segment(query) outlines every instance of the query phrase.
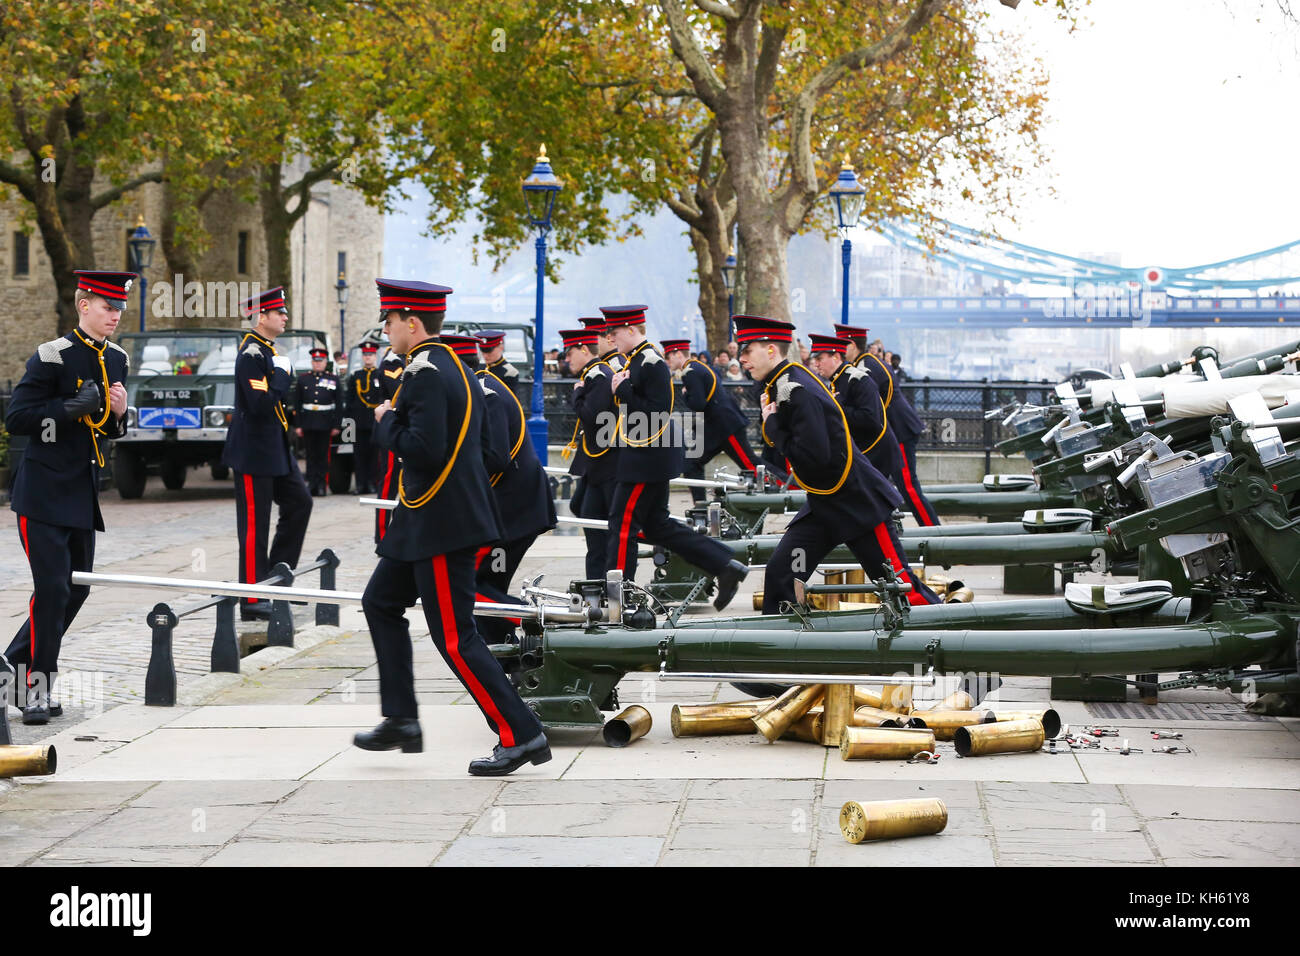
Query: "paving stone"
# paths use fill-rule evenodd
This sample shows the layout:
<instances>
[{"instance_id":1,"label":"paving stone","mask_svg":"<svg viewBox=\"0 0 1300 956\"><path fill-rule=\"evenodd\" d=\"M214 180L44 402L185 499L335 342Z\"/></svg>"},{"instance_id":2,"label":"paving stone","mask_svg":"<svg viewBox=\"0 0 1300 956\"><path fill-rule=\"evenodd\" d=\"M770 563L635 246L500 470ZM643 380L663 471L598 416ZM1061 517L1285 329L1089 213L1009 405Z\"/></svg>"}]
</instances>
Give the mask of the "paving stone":
<instances>
[{"instance_id":1,"label":"paving stone","mask_svg":"<svg viewBox=\"0 0 1300 956\"><path fill-rule=\"evenodd\" d=\"M270 810L245 829L240 835L241 841L269 841L274 842L299 841L323 843L398 842L405 840L420 843L446 842L461 834L473 818L471 814L404 812L390 810L382 813L370 812L361 805L340 813L303 812L281 808Z\"/></svg>"},{"instance_id":2,"label":"paving stone","mask_svg":"<svg viewBox=\"0 0 1300 956\"><path fill-rule=\"evenodd\" d=\"M669 845L674 849L722 849L743 846L754 848L807 848L811 846L813 824L810 813L802 817L787 812L768 821L756 821L738 813L730 822L681 824L675 832Z\"/></svg>"},{"instance_id":3,"label":"paving stone","mask_svg":"<svg viewBox=\"0 0 1300 956\"><path fill-rule=\"evenodd\" d=\"M635 802L677 802L686 790L686 780L594 781L568 779L540 781L517 781L513 777L507 778L503 788L493 802L497 806L553 804L581 804L598 803L625 804Z\"/></svg>"},{"instance_id":4,"label":"paving stone","mask_svg":"<svg viewBox=\"0 0 1300 956\"><path fill-rule=\"evenodd\" d=\"M1300 802L1295 791L1284 790L1142 785L1123 785L1121 789L1130 805L1144 818L1164 818L1300 823Z\"/></svg>"},{"instance_id":5,"label":"paving stone","mask_svg":"<svg viewBox=\"0 0 1300 956\"><path fill-rule=\"evenodd\" d=\"M277 867L281 866L308 867L421 867L430 865L447 844L438 842L332 842L326 843L296 842L249 841L239 840L224 847L202 864L209 867Z\"/></svg>"},{"instance_id":6,"label":"paving stone","mask_svg":"<svg viewBox=\"0 0 1300 956\"><path fill-rule=\"evenodd\" d=\"M720 780L696 780L691 783L690 801L722 800L739 801L762 800L794 800L812 802L816 785L814 780L792 780L770 779L761 780L724 779Z\"/></svg>"},{"instance_id":7,"label":"paving stone","mask_svg":"<svg viewBox=\"0 0 1300 956\"><path fill-rule=\"evenodd\" d=\"M81 810L11 809L6 808L0 815L0 847L8 840L45 839L61 840L73 835L109 817L114 808L97 808Z\"/></svg>"},{"instance_id":8,"label":"paving stone","mask_svg":"<svg viewBox=\"0 0 1300 956\"><path fill-rule=\"evenodd\" d=\"M938 834L849 844L836 828L834 835L825 835L816 855L815 866L861 866L866 867L887 866L905 869L922 865L928 867L950 866L973 867L993 866L994 862L993 842L988 836L962 835L945 831Z\"/></svg>"},{"instance_id":9,"label":"paving stone","mask_svg":"<svg viewBox=\"0 0 1300 956\"><path fill-rule=\"evenodd\" d=\"M794 848L762 848L734 847L725 850L717 849L668 849L662 855L657 865L667 867L704 867L717 868L740 867L783 867L808 866L811 851Z\"/></svg>"},{"instance_id":10,"label":"paving stone","mask_svg":"<svg viewBox=\"0 0 1300 956\"><path fill-rule=\"evenodd\" d=\"M868 801L935 798L943 800L950 812L958 809L981 808L979 786L975 781L958 781L939 779L924 779L920 780L874 780L867 782L829 780L825 782L823 800L826 805L835 807L836 811L850 800Z\"/></svg>"},{"instance_id":11,"label":"paving stone","mask_svg":"<svg viewBox=\"0 0 1300 956\"><path fill-rule=\"evenodd\" d=\"M304 784L291 780L225 780L219 781L181 780L159 782L130 803L133 807L182 808L275 805Z\"/></svg>"},{"instance_id":12,"label":"paving stone","mask_svg":"<svg viewBox=\"0 0 1300 956\"><path fill-rule=\"evenodd\" d=\"M619 803L544 804L527 807L516 805L490 807L481 814L469 832L474 835L509 838L520 836L663 836L667 834L677 809L677 803L638 803Z\"/></svg>"},{"instance_id":13,"label":"paving stone","mask_svg":"<svg viewBox=\"0 0 1300 956\"><path fill-rule=\"evenodd\" d=\"M493 797L500 785L500 781L463 778L454 780L312 780L301 785L282 805L283 810L301 813L344 814L362 809L366 814L376 816L391 813L477 814Z\"/></svg>"},{"instance_id":14,"label":"paving stone","mask_svg":"<svg viewBox=\"0 0 1300 956\"><path fill-rule=\"evenodd\" d=\"M265 806L196 806L192 807L133 807L122 810L103 822L89 828L77 836L76 844L98 847L143 847L222 846L268 810Z\"/></svg>"},{"instance_id":15,"label":"paving stone","mask_svg":"<svg viewBox=\"0 0 1300 956\"><path fill-rule=\"evenodd\" d=\"M501 838L497 837L465 836L457 840L436 862L435 866L587 866L653 866L658 859L663 841L656 837L567 837L553 836Z\"/></svg>"},{"instance_id":16,"label":"paving stone","mask_svg":"<svg viewBox=\"0 0 1300 956\"><path fill-rule=\"evenodd\" d=\"M990 808L1004 806L1012 808L1025 805L1051 806L1060 803L1115 804L1122 802L1122 795L1117 787L1109 784L1067 785L1053 783L990 781L979 784L984 801ZM1049 756L1043 759L1055 759Z\"/></svg>"},{"instance_id":17,"label":"paving stone","mask_svg":"<svg viewBox=\"0 0 1300 956\"><path fill-rule=\"evenodd\" d=\"M114 809L127 803L143 794L151 785L144 782L77 783L48 778L29 778L30 782L24 782L9 794L0 794L0 815L6 815L12 811L30 809L46 812L60 810L91 810Z\"/></svg>"},{"instance_id":18,"label":"paving stone","mask_svg":"<svg viewBox=\"0 0 1300 956\"><path fill-rule=\"evenodd\" d=\"M1121 804L1063 802L1057 806L995 805L987 809L988 820L998 833L1023 829L1039 829L1086 830L1092 833L1095 827L1111 832L1135 832L1140 830L1140 822L1131 809Z\"/></svg>"},{"instance_id":19,"label":"paving stone","mask_svg":"<svg viewBox=\"0 0 1300 956\"><path fill-rule=\"evenodd\" d=\"M83 846L79 842L74 845L64 844L45 853L31 864L36 867L111 867L166 866L189 867L196 866L213 853L213 846L123 847L95 847Z\"/></svg>"},{"instance_id":20,"label":"paving stone","mask_svg":"<svg viewBox=\"0 0 1300 956\"><path fill-rule=\"evenodd\" d=\"M1300 855L1300 824L1223 821L1161 819L1149 821L1146 826L1162 857L1214 860L1229 860L1245 865L1256 861L1289 860L1293 864Z\"/></svg>"},{"instance_id":21,"label":"paving stone","mask_svg":"<svg viewBox=\"0 0 1300 956\"><path fill-rule=\"evenodd\" d=\"M1010 830L998 828L994 832L999 865L1034 865L1118 863L1133 863L1152 862L1156 859L1142 834L1137 832L1126 832L1033 828Z\"/></svg>"}]
</instances>

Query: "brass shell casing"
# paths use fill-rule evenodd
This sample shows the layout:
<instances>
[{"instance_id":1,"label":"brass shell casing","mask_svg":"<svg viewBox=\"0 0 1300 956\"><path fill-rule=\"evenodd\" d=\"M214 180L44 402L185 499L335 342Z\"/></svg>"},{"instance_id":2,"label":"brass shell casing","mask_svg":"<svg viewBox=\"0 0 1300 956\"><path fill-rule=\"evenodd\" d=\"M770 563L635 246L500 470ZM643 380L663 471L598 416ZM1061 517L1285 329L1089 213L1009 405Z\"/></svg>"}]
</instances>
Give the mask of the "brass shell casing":
<instances>
[{"instance_id":1,"label":"brass shell casing","mask_svg":"<svg viewBox=\"0 0 1300 956\"><path fill-rule=\"evenodd\" d=\"M652 725L652 716L647 709L639 705L631 705L605 723L602 732L603 738L608 746L619 748L626 746L647 734Z\"/></svg>"},{"instance_id":2,"label":"brass shell casing","mask_svg":"<svg viewBox=\"0 0 1300 956\"><path fill-rule=\"evenodd\" d=\"M2 745L0 749L0 778L51 775L55 773L57 765L57 751L54 745Z\"/></svg>"},{"instance_id":3,"label":"brass shell casing","mask_svg":"<svg viewBox=\"0 0 1300 956\"><path fill-rule=\"evenodd\" d=\"M802 717L816 704L821 700L825 690L825 685L820 684L794 685L751 719L760 733L770 742L779 739L795 721Z\"/></svg>"},{"instance_id":4,"label":"brass shell casing","mask_svg":"<svg viewBox=\"0 0 1300 956\"><path fill-rule=\"evenodd\" d=\"M912 712L912 685L907 684L899 685L882 685L880 692L882 702L879 706L883 709L897 712L903 714L908 714Z\"/></svg>"},{"instance_id":5,"label":"brass shell casing","mask_svg":"<svg viewBox=\"0 0 1300 956\"><path fill-rule=\"evenodd\" d=\"M854 714L853 725L861 727L891 727L896 728L901 727L900 715L868 705L862 705L855 709Z\"/></svg>"},{"instance_id":6,"label":"brass shell casing","mask_svg":"<svg viewBox=\"0 0 1300 956\"><path fill-rule=\"evenodd\" d=\"M1035 719L1020 720L985 724L957 728L953 738L958 754L963 757L1002 753L1033 751L1041 749L1045 738L1043 724Z\"/></svg>"},{"instance_id":7,"label":"brass shell casing","mask_svg":"<svg viewBox=\"0 0 1300 956\"><path fill-rule=\"evenodd\" d=\"M867 759L908 759L923 751L934 751L935 737L932 731L917 729L888 729L880 728L848 727L843 730L840 742L840 751L842 760Z\"/></svg>"},{"instance_id":8,"label":"brass shell casing","mask_svg":"<svg viewBox=\"0 0 1300 956\"><path fill-rule=\"evenodd\" d=\"M962 689L950 694L931 708L929 710L936 711L967 710L974 708L976 702L970 694Z\"/></svg>"},{"instance_id":9,"label":"brass shell casing","mask_svg":"<svg viewBox=\"0 0 1300 956\"><path fill-rule=\"evenodd\" d=\"M975 596L973 590L969 587L962 587L948 590L945 594L944 603L970 603L974 601Z\"/></svg>"},{"instance_id":10,"label":"brass shell casing","mask_svg":"<svg viewBox=\"0 0 1300 956\"><path fill-rule=\"evenodd\" d=\"M947 825L947 808L941 800L931 798L884 801L849 801L843 805L839 818L841 833L849 843L856 844L864 841L940 833Z\"/></svg>"},{"instance_id":11,"label":"brass shell casing","mask_svg":"<svg viewBox=\"0 0 1300 956\"><path fill-rule=\"evenodd\" d=\"M855 686L854 691L854 696L855 708L859 708L863 706L868 706L879 709L883 709L881 694L877 691L861 686Z\"/></svg>"},{"instance_id":12,"label":"brass shell casing","mask_svg":"<svg viewBox=\"0 0 1300 956\"><path fill-rule=\"evenodd\" d=\"M822 742L823 735L822 730L825 718L824 711L811 711L792 724L788 730L782 735L782 739L793 739L818 744Z\"/></svg>"},{"instance_id":13,"label":"brass shell casing","mask_svg":"<svg viewBox=\"0 0 1300 956\"><path fill-rule=\"evenodd\" d=\"M917 725L925 727L933 731L937 740L951 741L958 727L970 726L997 722L993 711L973 710L933 710L935 711L914 712L910 719L914 721L922 721Z\"/></svg>"},{"instance_id":14,"label":"brass shell casing","mask_svg":"<svg viewBox=\"0 0 1300 956\"><path fill-rule=\"evenodd\" d=\"M826 686L823 702L825 718L822 724L822 732L820 743L825 746L838 746L841 734L845 728L854 724L853 684L832 684Z\"/></svg>"},{"instance_id":15,"label":"brass shell casing","mask_svg":"<svg viewBox=\"0 0 1300 956\"><path fill-rule=\"evenodd\" d=\"M756 729L752 718L765 707L771 704L776 698L762 698L748 701L694 705L674 705L671 712L670 723L673 737L683 737L734 734L754 734Z\"/></svg>"},{"instance_id":16,"label":"brass shell casing","mask_svg":"<svg viewBox=\"0 0 1300 956\"><path fill-rule=\"evenodd\" d=\"M1061 721L1058 713L1054 709L1048 708L1041 710L1019 711L1010 711L996 714L997 722L1017 721L1027 719L1038 720L1042 725L1046 738L1055 738L1061 731Z\"/></svg>"}]
</instances>

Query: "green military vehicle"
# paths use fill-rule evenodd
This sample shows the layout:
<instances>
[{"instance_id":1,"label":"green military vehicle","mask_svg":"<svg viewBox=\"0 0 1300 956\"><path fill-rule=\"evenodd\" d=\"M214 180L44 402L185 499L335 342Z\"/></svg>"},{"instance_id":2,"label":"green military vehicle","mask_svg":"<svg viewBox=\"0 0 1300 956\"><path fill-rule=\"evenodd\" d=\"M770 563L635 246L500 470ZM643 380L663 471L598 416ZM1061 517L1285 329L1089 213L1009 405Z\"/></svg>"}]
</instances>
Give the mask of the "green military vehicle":
<instances>
[{"instance_id":1,"label":"green military vehicle","mask_svg":"<svg viewBox=\"0 0 1300 956\"><path fill-rule=\"evenodd\" d=\"M141 497L151 473L158 474L168 489L183 488L189 468L207 465L217 481L228 477L228 469L220 461L235 402L234 364L245 331L236 329L185 329L123 334L116 341L129 354L127 434L114 442L112 462L113 480L123 500ZM277 339L277 351L290 357L296 372L310 368L310 349L316 346L329 347L327 336L317 331L289 330Z\"/></svg>"}]
</instances>

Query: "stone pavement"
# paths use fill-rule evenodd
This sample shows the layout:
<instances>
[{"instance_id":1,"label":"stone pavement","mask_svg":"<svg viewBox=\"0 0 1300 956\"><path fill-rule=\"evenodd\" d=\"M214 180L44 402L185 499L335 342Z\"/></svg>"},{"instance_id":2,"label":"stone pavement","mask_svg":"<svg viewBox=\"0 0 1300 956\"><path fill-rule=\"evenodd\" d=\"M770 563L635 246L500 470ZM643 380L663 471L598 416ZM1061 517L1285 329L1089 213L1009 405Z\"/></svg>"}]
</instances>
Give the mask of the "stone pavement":
<instances>
[{"instance_id":1,"label":"stone pavement","mask_svg":"<svg viewBox=\"0 0 1300 956\"><path fill-rule=\"evenodd\" d=\"M595 731L555 731L552 762L497 780L467 777L467 760L488 753L495 738L432 646L421 618L412 624L425 753L365 753L350 746L351 734L378 721L377 679L372 650L358 607L344 607L340 628L305 628L295 650L269 649L244 660L244 673L189 679L174 709L108 701L96 716L74 710L41 732L60 752L56 776L24 779L0 792L0 865L278 865L717 864L870 865L896 862L969 865L1289 865L1300 856L1300 720L1246 716L1223 692L1183 691L1161 696L1228 719L1101 719L1081 703L1056 703L1065 723L1107 723L1150 751L1149 729L1181 729L1194 754L1036 753L961 759L944 743L937 765L841 761L837 750L787 740L768 745L756 736L673 739L667 718L673 703L733 699L738 693L724 686L631 676L619 686L623 703L644 703L655 717L650 735L625 749L608 749ZM101 568L224 578L233 564L231 501L215 488L200 494L160 492L141 503L110 502L110 536L101 536ZM118 661L123 645L148 642L140 615L159 597L154 592L95 592L64 651L89 669L115 663L111 686L141 692L144 664ZM949 826L937 836L851 846L840 836L836 818L844 801L939 796L949 807ZM368 521L352 498L318 499L306 554L329 544L343 556L339 587L358 590L369 572ZM560 587L581 568L581 538L569 535L540 538L522 569ZM988 702L997 710L1045 705L1049 694L1045 678L1010 679ZM194 628L185 674L205 672L211 617ZM996 571L961 569L984 601L998 597ZM12 613L26 597L6 588L0 610ZM207 554L206 575L190 568L195 547ZM748 609L751 580L732 609Z\"/></svg>"}]
</instances>

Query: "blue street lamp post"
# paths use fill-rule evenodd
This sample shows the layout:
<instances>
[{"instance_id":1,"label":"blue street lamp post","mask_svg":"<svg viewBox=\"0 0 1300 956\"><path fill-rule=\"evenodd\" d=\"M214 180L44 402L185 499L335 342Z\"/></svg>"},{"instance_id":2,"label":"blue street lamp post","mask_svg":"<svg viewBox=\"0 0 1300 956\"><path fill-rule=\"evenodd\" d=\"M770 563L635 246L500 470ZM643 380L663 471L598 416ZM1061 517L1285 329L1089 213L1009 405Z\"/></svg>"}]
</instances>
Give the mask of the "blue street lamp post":
<instances>
[{"instance_id":1,"label":"blue street lamp post","mask_svg":"<svg viewBox=\"0 0 1300 956\"><path fill-rule=\"evenodd\" d=\"M345 310L350 288L342 271L340 271L335 286L340 319L340 338L338 348L346 352L347 346L345 327Z\"/></svg>"},{"instance_id":2,"label":"blue street lamp post","mask_svg":"<svg viewBox=\"0 0 1300 956\"><path fill-rule=\"evenodd\" d=\"M144 274L151 264L153 252L156 241L149 232L145 224L143 215L139 215L134 229L128 241L128 255L131 270L139 276L140 299L139 332L145 332L145 305L147 281Z\"/></svg>"},{"instance_id":3,"label":"blue street lamp post","mask_svg":"<svg viewBox=\"0 0 1300 956\"><path fill-rule=\"evenodd\" d=\"M544 342L544 287L546 256L546 237L551 226L551 217L555 198L562 187L561 181L554 175L543 144L531 174L523 181L522 187L531 224L537 229L536 250L536 295L534 339L533 343L534 365L530 416L526 424L529 435L538 456L545 465L548 461L548 428L544 413L543 394Z\"/></svg>"},{"instance_id":4,"label":"blue street lamp post","mask_svg":"<svg viewBox=\"0 0 1300 956\"><path fill-rule=\"evenodd\" d=\"M860 183L846 153L843 165L836 181L829 189L829 195L835 206L838 228L842 237L842 297L841 324L848 324L849 314L849 281L851 262L851 244L847 231L856 226L865 200L865 190Z\"/></svg>"},{"instance_id":5,"label":"blue street lamp post","mask_svg":"<svg viewBox=\"0 0 1300 956\"><path fill-rule=\"evenodd\" d=\"M724 263L720 268L724 283L728 291L729 339L731 326L731 317L734 313L734 275L737 265L736 256L732 253L728 253Z\"/></svg>"}]
</instances>

